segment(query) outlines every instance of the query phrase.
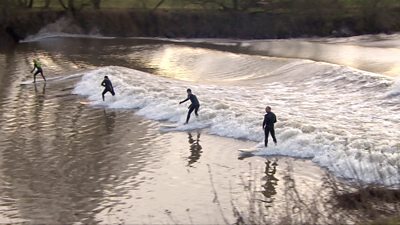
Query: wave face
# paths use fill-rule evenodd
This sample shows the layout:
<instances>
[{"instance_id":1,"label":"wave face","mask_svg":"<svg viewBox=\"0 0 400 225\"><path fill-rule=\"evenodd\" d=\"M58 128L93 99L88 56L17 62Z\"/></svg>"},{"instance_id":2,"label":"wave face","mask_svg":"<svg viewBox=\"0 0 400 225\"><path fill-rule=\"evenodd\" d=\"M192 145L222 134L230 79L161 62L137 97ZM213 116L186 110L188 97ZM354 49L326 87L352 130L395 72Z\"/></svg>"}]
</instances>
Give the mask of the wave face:
<instances>
[{"instance_id":1,"label":"wave face","mask_svg":"<svg viewBox=\"0 0 400 225\"><path fill-rule=\"evenodd\" d=\"M319 63L309 60L271 57L252 55L238 54L208 49L167 44L156 47L152 46L151 47L137 46L133 47L129 50L127 55L120 56L120 60L140 61L149 68L153 68L156 73L168 77L187 81L215 83L238 83L257 84L261 82L270 82L288 80L302 80L308 77L323 73L325 71L331 69L331 64Z\"/></svg>"},{"instance_id":2,"label":"wave face","mask_svg":"<svg viewBox=\"0 0 400 225\"><path fill-rule=\"evenodd\" d=\"M394 77L399 76L400 72L400 39L400 34L394 34L390 35L382 34L376 35L366 35L342 38L314 38L292 39L245 40L235 40L195 39L197 40L188 39L185 41L193 43L205 43L218 46L230 46L242 52L253 54L280 57L306 59L317 61L349 66L355 68L375 73L383 74Z\"/></svg>"},{"instance_id":3,"label":"wave face","mask_svg":"<svg viewBox=\"0 0 400 225\"><path fill-rule=\"evenodd\" d=\"M234 78L244 81L233 85L225 85L209 83L196 83L166 77L162 77L123 67L104 67L87 72L73 90L75 94L87 96L93 106L120 109L135 109L135 113L152 120L177 122L183 123L186 116L187 106L177 104L186 97L185 90L190 87L201 102L199 119L193 118L188 126L180 126L175 130L205 129L208 133L226 137L249 140L261 143L263 139L263 132L261 127L265 106L270 104L278 118L276 129L279 144L261 152L260 155L281 155L304 158L310 158L321 166L327 168L339 177L362 180L367 183L379 183L387 185L395 185L400 183L400 140L400 96L393 94L398 88L392 79L340 66L321 64L309 62L305 64L296 64L296 71L308 72L307 64L312 63L314 70L313 75L301 80L289 80L279 81L279 72L274 82L244 82L249 79L246 73ZM102 90L100 83L104 75L109 76L115 86L116 96L107 95L105 103L101 99ZM224 75L210 75L209 71L214 71L211 66L211 70L203 70L204 76L224 79ZM286 66L293 62L274 69L285 71Z\"/></svg>"}]
</instances>

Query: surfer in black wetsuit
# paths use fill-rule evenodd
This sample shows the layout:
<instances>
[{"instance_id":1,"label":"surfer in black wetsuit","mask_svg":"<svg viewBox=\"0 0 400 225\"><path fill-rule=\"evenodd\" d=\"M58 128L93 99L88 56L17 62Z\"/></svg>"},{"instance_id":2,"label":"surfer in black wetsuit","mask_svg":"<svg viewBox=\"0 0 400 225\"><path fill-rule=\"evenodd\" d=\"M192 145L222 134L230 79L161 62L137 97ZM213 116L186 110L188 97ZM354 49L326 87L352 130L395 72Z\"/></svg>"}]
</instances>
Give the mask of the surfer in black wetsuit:
<instances>
[{"instance_id":1,"label":"surfer in black wetsuit","mask_svg":"<svg viewBox=\"0 0 400 225\"><path fill-rule=\"evenodd\" d=\"M114 96L115 94L112 83L111 82L109 78L107 77L109 76L105 76L103 82L102 80L101 86L105 87L104 91L102 93L102 97L103 101L105 100L104 95L108 92L109 92Z\"/></svg>"},{"instance_id":2,"label":"surfer in black wetsuit","mask_svg":"<svg viewBox=\"0 0 400 225\"><path fill-rule=\"evenodd\" d=\"M31 72L32 74L35 70L36 68L36 72L34 74L34 79L33 83L36 83L36 75L40 73L44 81L46 82L46 80L43 74L43 69L42 71L41 62L40 64L39 60L35 59L33 61L33 65L34 67Z\"/></svg>"},{"instance_id":3,"label":"surfer in black wetsuit","mask_svg":"<svg viewBox=\"0 0 400 225\"><path fill-rule=\"evenodd\" d=\"M265 135L265 147L267 147L268 143L269 132L271 135L276 146L277 142L275 135L274 124L275 123L277 122L276 115L272 112L271 111L271 107L269 106L267 106L265 110L266 112L263 123L263 128Z\"/></svg>"},{"instance_id":4,"label":"surfer in black wetsuit","mask_svg":"<svg viewBox=\"0 0 400 225\"><path fill-rule=\"evenodd\" d=\"M191 89L187 89L187 94L188 94L187 98L179 103L180 104L181 104L189 100L191 101L191 105L188 107L189 111L188 110L187 118L185 124L187 124L189 122L190 116L193 111L195 111L195 115L198 116L198 112L200 105L198 100L196 96L193 94L192 93Z\"/></svg>"}]
</instances>

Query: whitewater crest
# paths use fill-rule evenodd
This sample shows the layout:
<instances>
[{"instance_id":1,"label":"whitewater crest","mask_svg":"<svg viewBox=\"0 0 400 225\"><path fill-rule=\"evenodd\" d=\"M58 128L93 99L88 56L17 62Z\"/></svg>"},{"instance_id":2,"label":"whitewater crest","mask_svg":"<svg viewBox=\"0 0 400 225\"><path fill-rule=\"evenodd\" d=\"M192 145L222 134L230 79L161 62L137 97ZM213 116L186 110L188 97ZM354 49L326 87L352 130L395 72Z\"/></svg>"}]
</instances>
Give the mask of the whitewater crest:
<instances>
[{"instance_id":1,"label":"whitewater crest","mask_svg":"<svg viewBox=\"0 0 400 225\"><path fill-rule=\"evenodd\" d=\"M398 78L394 84L393 83L392 89L387 92L387 97L395 97L400 96L400 77L399 80Z\"/></svg>"},{"instance_id":2,"label":"whitewater crest","mask_svg":"<svg viewBox=\"0 0 400 225\"><path fill-rule=\"evenodd\" d=\"M183 124L186 116L187 106L177 104L186 97L185 89L191 88L198 97L201 103L199 119L193 118L188 126L181 126L176 130L204 129L208 133L221 136L258 142L260 146L264 138L261 126L265 105L271 105L278 118L276 129L279 144L260 152L259 155L281 155L311 159L340 177L361 180L367 183L381 183L387 185L400 185L400 155L398 137L400 136L399 113L390 108L370 112L378 105L382 105L386 101L384 89L390 90L392 81L379 76L374 76L344 67L334 67L330 70L303 82L277 82L259 85L225 86L192 83L180 80L161 77L128 68L111 66L93 70L85 74L72 92L87 97L93 106L120 109L135 109L135 113L151 120L166 121ZM100 83L104 75L111 77L116 93L116 97L106 96L106 102L101 100L102 89Z\"/></svg>"},{"instance_id":3,"label":"whitewater crest","mask_svg":"<svg viewBox=\"0 0 400 225\"><path fill-rule=\"evenodd\" d=\"M82 28L76 25L71 18L66 17L62 17L53 23L47 25L39 30L37 34L27 36L22 42L34 42L42 40L42 39L58 37L64 37L87 38L95 38L108 39L113 37L103 37L97 29L93 29L89 32L85 32Z\"/></svg>"}]
</instances>

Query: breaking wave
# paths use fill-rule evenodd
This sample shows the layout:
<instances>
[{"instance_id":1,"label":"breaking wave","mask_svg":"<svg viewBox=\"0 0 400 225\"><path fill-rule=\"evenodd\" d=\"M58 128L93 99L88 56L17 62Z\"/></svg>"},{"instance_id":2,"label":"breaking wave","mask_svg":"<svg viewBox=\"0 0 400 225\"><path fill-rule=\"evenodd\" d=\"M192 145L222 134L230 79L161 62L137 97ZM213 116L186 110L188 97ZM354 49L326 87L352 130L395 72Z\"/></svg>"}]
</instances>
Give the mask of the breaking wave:
<instances>
[{"instance_id":1,"label":"breaking wave","mask_svg":"<svg viewBox=\"0 0 400 225\"><path fill-rule=\"evenodd\" d=\"M281 155L311 159L340 177L361 180L367 183L382 183L386 185L400 185L400 143L398 138L400 134L400 107L394 103L399 102L399 97L386 98L388 92L399 89L392 79L342 66L312 64L316 67L323 65L324 69L316 71L308 79L279 81L278 77L274 82L245 83L232 85L221 85L206 83L197 83L157 76L128 68L111 66L99 68L86 73L74 89L75 94L86 96L94 106L118 109L135 109L135 113L151 120L166 121L182 124L186 118L187 106L177 104L186 97L184 92L189 86L201 101L200 116L192 119L189 125L179 125L176 130L204 129L208 133L221 136L258 142L260 146L263 139L263 132L261 126L265 105L271 105L278 118L276 129L279 144L260 151L258 155ZM106 102L101 100L102 89L100 83L105 75L109 76L115 86L116 96L106 96ZM236 79L243 80L249 79L238 76ZM296 65L302 68L302 63ZM282 70L282 66L275 69Z\"/></svg>"}]
</instances>

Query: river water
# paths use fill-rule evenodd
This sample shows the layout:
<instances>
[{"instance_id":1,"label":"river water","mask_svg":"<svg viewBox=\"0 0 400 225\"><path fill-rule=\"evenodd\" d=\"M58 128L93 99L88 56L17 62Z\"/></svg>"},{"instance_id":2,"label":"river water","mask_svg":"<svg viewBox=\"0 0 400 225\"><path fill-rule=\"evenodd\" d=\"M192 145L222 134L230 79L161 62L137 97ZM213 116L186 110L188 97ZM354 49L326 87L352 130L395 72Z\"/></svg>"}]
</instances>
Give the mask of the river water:
<instances>
[{"instance_id":1,"label":"river water","mask_svg":"<svg viewBox=\"0 0 400 225\"><path fill-rule=\"evenodd\" d=\"M400 37L396 35L377 35L348 38L247 41L227 40L182 40L63 37L39 38L20 44L14 49L0 53L0 221L56 224L83 223L97 224L122 223L231 223L235 221L232 204L242 209L248 208L248 183L254 183L257 196L267 204L266 210L275 213L288 206L286 181L289 176L296 181L299 193L306 199L313 199L317 193L309 192L323 186L323 178L326 172L349 182L375 183L390 186L400 184L400 82L396 81L400 68ZM261 126L265 105L271 105L279 120L276 126L278 145L259 151L256 156L242 159L237 149L262 146L263 136ZM183 126L188 105L177 105L185 96L185 88L191 88L201 101L200 116ZM35 57L40 59L49 82L32 85L31 62ZM106 74L115 86L116 96L106 95L106 102L101 100L101 81ZM177 124L177 128L165 128L164 124Z\"/></svg>"}]
</instances>

